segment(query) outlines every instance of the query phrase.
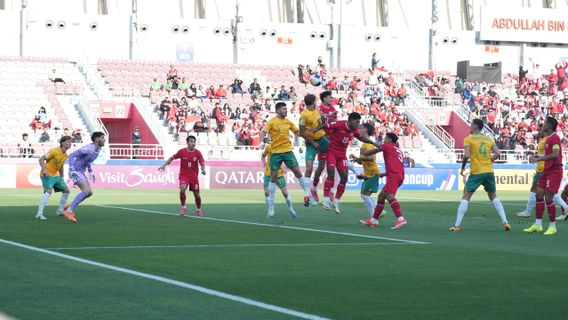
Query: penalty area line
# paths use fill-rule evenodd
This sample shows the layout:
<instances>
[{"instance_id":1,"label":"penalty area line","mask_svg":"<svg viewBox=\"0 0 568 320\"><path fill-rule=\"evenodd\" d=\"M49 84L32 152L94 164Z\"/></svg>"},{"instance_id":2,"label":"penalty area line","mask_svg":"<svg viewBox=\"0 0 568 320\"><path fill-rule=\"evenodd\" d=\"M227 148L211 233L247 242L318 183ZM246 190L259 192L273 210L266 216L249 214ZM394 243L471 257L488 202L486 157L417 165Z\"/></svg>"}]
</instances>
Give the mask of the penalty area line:
<instances>
[{"instance_id":1,"label":"penalty area line","mask_svg":"<svg viewBox=\"0 0 568 320\"><path fill-rule=\"evenodd\" d=\"M16 247L65 259L84 264L135 276L191 290L206 294L212 296L229 300L271 311L283 314L294 316L302 319L319 320L326 320L326 318L282 307L261 302L211 289L189 283L175 280L156 275L141 272L116 266L76 257L49 250L35 247L24 244L3 239L0 239L0 243Z\"/></svg>"},{"instance_id":2,"label":"penalty area line","mask_svg":"<svg viewBox=\"0 0 568 320\"><path fill-rule=\"evenodd\" d=\"M187 218L191 218L205 220L241 224L259 226L304 231L338 235L371 239L384 240L412 244L430 244L429 242L409 240L368 235L344 232L339 232L335 231L311 228L269 224L245 221L220 218L206 217L186 216ZM97 206L106 208L119 209L130 211L173 216L179 216L175 213L144 209L131 208L118 206L104 205L96 205Z\"/></svg>"}]
</instances>

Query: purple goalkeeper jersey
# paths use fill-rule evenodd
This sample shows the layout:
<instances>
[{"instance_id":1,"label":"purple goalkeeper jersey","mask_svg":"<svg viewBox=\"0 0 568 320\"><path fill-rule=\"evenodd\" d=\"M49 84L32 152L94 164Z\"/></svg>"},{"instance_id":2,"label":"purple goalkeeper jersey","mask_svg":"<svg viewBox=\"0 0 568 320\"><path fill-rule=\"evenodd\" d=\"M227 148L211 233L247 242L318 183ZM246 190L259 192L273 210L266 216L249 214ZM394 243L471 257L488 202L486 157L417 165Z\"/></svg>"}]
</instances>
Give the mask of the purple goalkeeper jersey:
<instances>
[{"instance_id":1,"label":"purple goalkeeper jersey","mask_svg":"<svg viewBox=\"0 0 568 320\"><path fill-rule=\"evenodd\" d=\"M100 149L97 150L94 144L90 144L85 146L84 146L70 154L68 158L69 160L69 166L75 170L75 171L80 173L84 173L86 169L91 167L91 163L99 156Z\"/></svg>"}]
</instances>

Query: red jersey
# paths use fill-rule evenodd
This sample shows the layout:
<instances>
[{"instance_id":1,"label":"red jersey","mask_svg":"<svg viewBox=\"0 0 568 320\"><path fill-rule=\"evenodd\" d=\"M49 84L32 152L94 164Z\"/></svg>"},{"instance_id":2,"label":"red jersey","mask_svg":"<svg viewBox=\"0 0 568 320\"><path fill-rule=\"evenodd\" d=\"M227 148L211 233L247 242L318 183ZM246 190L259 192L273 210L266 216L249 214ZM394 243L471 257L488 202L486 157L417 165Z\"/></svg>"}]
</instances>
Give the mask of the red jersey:
<instances>
[{"instance_id":1,"label":"red jersey","mask_svg":"<svg viewBox=\"0 0 568 320\"><path fill-rule=\"evenodd\" d=\"M323 104L321 105L320 105L318 109L321 115L323 116L327 116L331 114L336 111L334 106L329 107ZM334 115L326 118L322 116L322 120L326 122L324 123L329 126L332 123L337 121L337 113Z\"/></svg>"},{"instance_id":2,"label":"red jersey","mask_svg":"<svg viewBox=\"0 0 568 320\"><path fill-rule=\"evenodd\" d=\"M361 135L359 129L350 129L347 124L347 121L343 120L329 124L327 136L329 137L330 144L327 150L332 150L337 152L346 153L348 145L354 137L360 137Z\"/></svg>"},{"instance_id":3,"label":"red jersey","mask_svg":"<svg viewBox=\"0 0 568 320\"><path fill-rule=\"evenodd\" d=\"M383 153L385 164L387 174L404 174L404 166L403 159L404 157L402 152L396 144L389 143L385 143L380 146L380 148Z\"/></svg>"},{"instance_id":4,"label":"red jersey","mask_svg":"<svg viewBox=\"0 0 568 320\"><path fill-rule=\"evenodd\" d=\"M562 155L561 140L557 134L553 132L553 134L549 136L546 140L545 147L545 155L552 154L555 149L559 149L559 154L558 158L545 161L544 170L543 172L549 172L558 170L562 170L563 165L562 162Z\"/></svg>"},{"instance_id":5,"label":"red jersey","mask_svg":"<svg viewBox=\"0 0 568 320\"><path fill-rule=\"evenodd\" d=\"M175 159L180 159L180 169L179 176L182 177L182 176L197 177L199 173L199 164L204 164L204 159L200 151L196 149L192 151L188 151L186 147L178 151L173 157Z\"/></svg>"}]
</instances>

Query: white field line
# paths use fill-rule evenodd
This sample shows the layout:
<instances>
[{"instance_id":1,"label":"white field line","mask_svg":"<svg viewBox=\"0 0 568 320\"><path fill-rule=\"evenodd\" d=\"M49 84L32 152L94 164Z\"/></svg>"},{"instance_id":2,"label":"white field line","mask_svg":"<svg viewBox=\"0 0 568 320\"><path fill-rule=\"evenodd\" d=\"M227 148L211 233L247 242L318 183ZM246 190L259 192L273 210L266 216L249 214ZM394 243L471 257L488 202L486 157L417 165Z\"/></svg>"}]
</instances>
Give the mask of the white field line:
<instances>
[{"instance_id":1,"label":"white field line","mask_svg":"<svg viewBox=\"0 0 568 320\"><path fill-rule=\"evenodd\" d=\"M250 299L222 292L210 289L192 284L163 277L120 267L89 260L68 255L57 252L39 248L8 240L0 239L0 243L16 247L65 259L105 269L119 272L172 285L195 291L209 295L241 303L263 309L275 312L289 315L304 319L310 319L317 320L328 319L319 316L306 313L257 301Z\"/></svg>"},{"instance_id":2,"label":"white field line","mask_svg":"<svg viewBox=\"0 0 568 320\"><path fill-rule=\"evenodd\" d=\"M413 243L393 242L372 242L366 243L362 242L356 243L343 243L339 242L340 243L265 243L267 244L259 243L231 244L212 244L190 245L143 245L121 246L96 246L74 247L66 247L44 248L50 250L95 250L118 249L164 249L187 248L247 248L270 247L324 247L331 246L335 247L340 246L346 246L350 247L357 246L374 246L397 245L413 245Z\"/></svg>"},{"instance_id":3,"label":"white field line","mask_svg":"<svg viewBox=\"0 0 568 320\"><path fill-rule=\"evenodd\" d=\"M371 239L385 240L390 241L412 244L429 244L429 242L418 241L384 237L367 235L343 232L339 232L327 230L299 227L281 225L277 225L244 221L219 218L205 217L187 216L185 217L206 220L241 224L258 226L287 229L304 231L338 235ZM106 205L95 205L97 206L107 208L120 209L130 211L164 215L175 216L179 216L175 213L152 210Z\"/></svg>"},{"instance_id":4,"label":"white field line","mask_svg":"<svg viewBox=\"0 0 568 320\"><path fill-rule=\"evenodd\" d=\"M461 201L461 198L451 199L439 199L431 198L409 197L397 197L398 199L417 200L422 200L434 202L452 202L456 203L456 207L458 206L460 201ZM474 201L470 201L470 203L476 204L489 205L493 206L493 205L487 198L486 201L478 200ZM516 206L522 206L520 207L526 206L526 202L525 204L521 203L509 202L503 202L501 203L505 205ZM519 200L519 202L524 201L526 200Z\"/></svg>"}]
</instances>

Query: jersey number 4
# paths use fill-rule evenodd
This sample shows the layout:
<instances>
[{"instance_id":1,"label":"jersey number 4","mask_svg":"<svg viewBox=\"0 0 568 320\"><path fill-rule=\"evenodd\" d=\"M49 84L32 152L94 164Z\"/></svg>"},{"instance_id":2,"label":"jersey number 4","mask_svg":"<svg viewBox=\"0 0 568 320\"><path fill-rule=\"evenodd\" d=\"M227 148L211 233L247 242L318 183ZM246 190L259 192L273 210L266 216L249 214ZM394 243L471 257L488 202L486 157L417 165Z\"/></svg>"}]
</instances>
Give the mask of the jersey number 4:
<instances>
[{"instance_id":1,"label":"jersey number 4","mask_svg":"<svg viewBox=\"0 0 568 320\"><path fill-rule=\"evenodd\" d=\"M481 143L480 147L479 148L478 153L483 157L487 157L488 155L487 147L486 147L485 143Z\"/></svg>"}]
</instances>

